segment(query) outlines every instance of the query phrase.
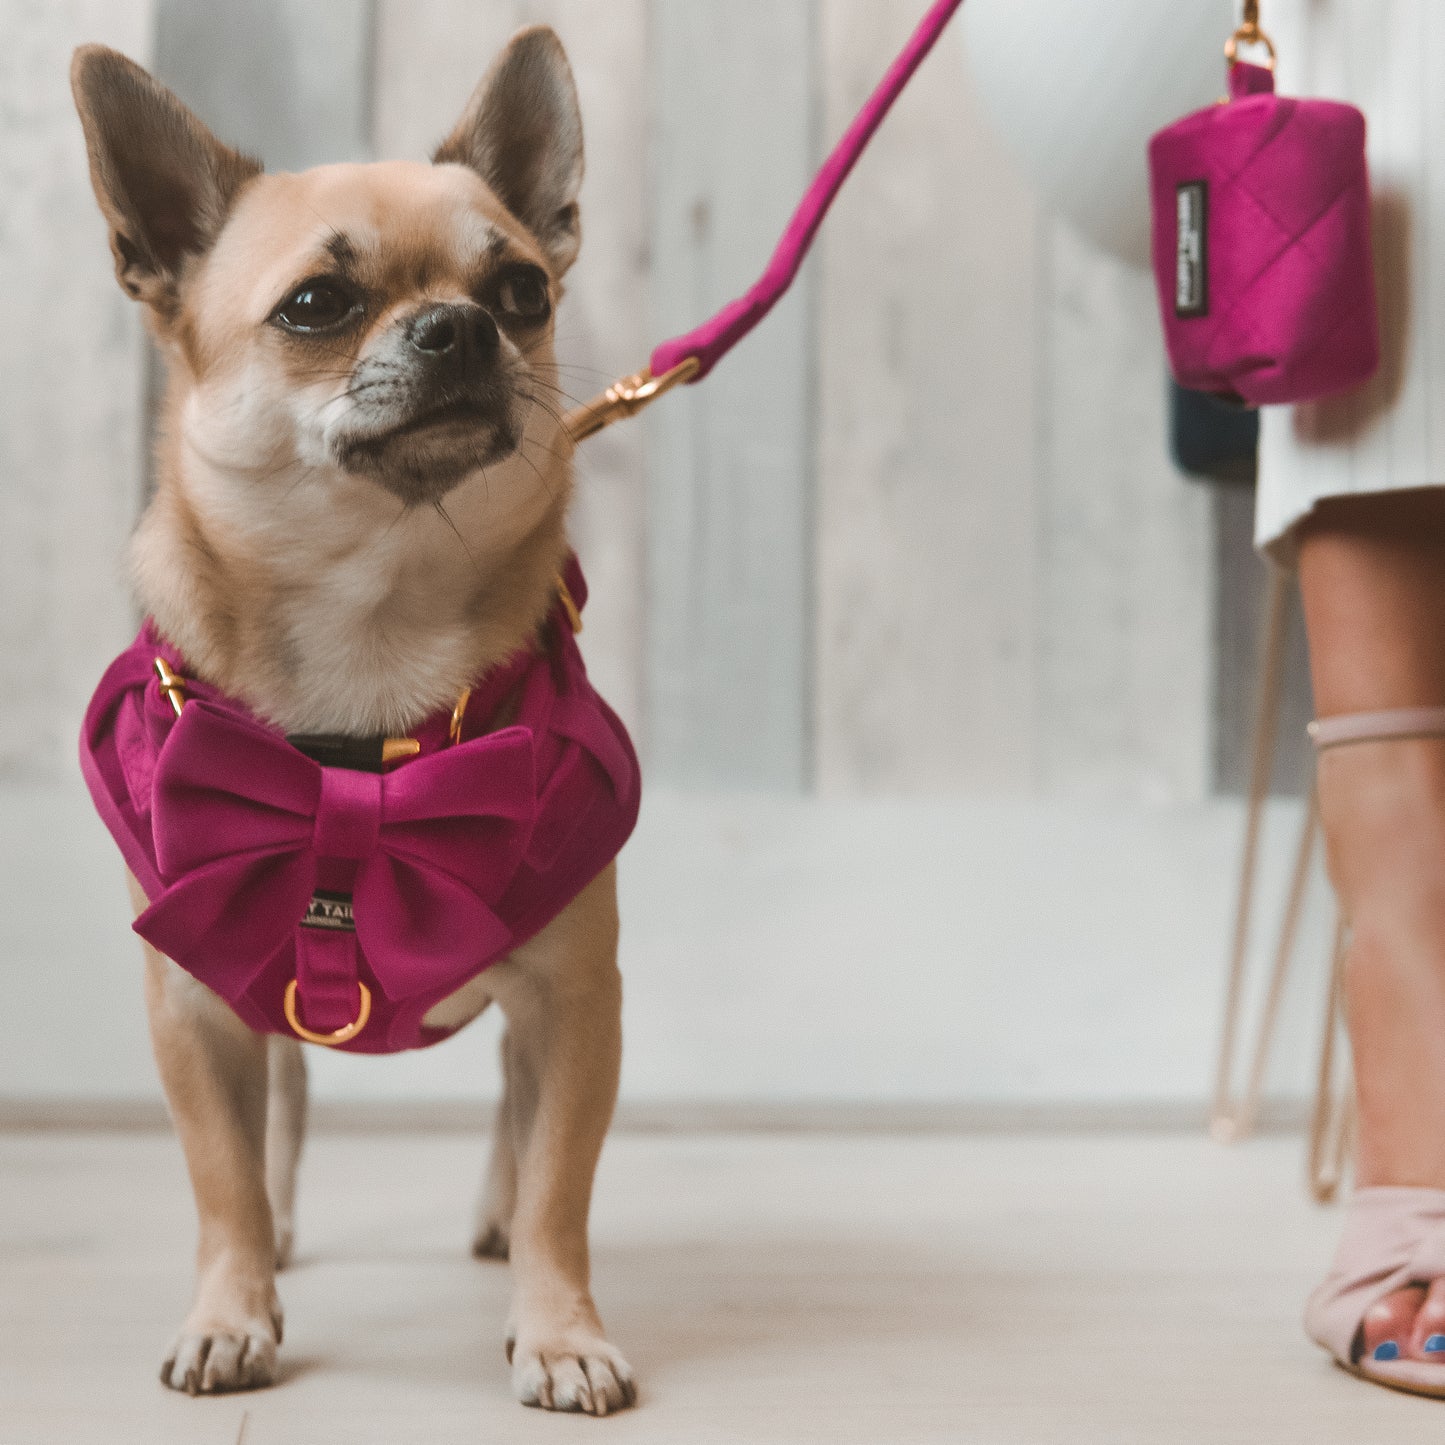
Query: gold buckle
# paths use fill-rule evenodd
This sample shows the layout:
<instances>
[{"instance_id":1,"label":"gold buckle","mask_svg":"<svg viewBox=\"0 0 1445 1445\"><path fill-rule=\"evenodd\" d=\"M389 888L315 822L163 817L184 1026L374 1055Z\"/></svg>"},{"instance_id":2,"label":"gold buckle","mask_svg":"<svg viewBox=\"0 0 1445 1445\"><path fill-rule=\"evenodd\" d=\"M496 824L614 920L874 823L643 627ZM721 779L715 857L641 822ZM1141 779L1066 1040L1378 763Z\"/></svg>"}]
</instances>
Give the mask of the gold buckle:
<instances>
[{"instance_id":1,"label":"gold buckle","mask_svg":"<svg viewBox=\"0 0 1445 1445\"><path fill-rule=\"evenodd\" d=\"M701 363L698 357L689 357L659 377L654 377L649 368L618 380L599 396L568 414L564 419L564 427L571 435L574 443L582 441L615 422L634 415L666 392L691 380L699 371Z\"/></svg>"},{"instance_id":2,"label":"gold buckle","mask_svg":"<svg viewBox=\"0 0 1445 1445\"><path fill-rule=\"evenodd\" d=\"M1237 64L1241 47L1255 45L1263 46L1267 53L1267 69L1275 70L1277 57L1275 47L1271 39L1259 25L1259 0L1245 0L1242 24L1230 38L1225 46L1225 55L1231 65Z\"/></svg>"},{"instance_id":3,"label":"gold buckle","mask_svg":"<svg viewBox=\"0 0 1445 1445\"><path fill-rule=\"evenodd\" d=\"M154 660L154 669L160 681L160 690L170 701L177 716L181 715L186 697L185 688L188 680L173 672L164 658L157 656Z\"/></svg>"},{"instance_id":4,"label":"gold buckle","mask_svg":"<svg viewBox=\"0 0 1445 1445\"><path fill-rule=\"evenodd\" d=\"M324 1034L311 1031L300 1022L296 1008L298 982L294 977L286 987L283 1003L286 1020L298 1037L306 1041L328 1047L336 1047L350 1041L359 1035L365 1027L370 1017L372 1005L372 995L366 984L358 980L360 1002L358 1015L352 1023L340 1029Z\"/></svg>"}]
</instances>

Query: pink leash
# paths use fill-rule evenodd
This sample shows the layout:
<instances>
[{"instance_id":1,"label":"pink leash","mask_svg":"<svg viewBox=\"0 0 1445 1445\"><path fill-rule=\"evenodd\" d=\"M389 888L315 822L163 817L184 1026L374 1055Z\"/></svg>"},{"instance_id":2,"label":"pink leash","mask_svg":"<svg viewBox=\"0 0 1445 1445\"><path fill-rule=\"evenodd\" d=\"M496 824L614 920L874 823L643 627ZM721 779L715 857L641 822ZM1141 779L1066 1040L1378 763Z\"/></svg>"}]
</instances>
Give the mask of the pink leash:
<instances>
[{"instance_id":1,"label":"pink leash","mask_svg":"<svg viewBox=\"0 0 1445 1445\"><path fill-rule=\"evenodd\" d=\"M567 418L567 426L577 442L624 417L631 416L672 387L702 380L718 362L759 324L792 285L826 215L858 159L963 0L936 0L899 56L821 168L793 216L760 279L745 295L733 301L702 325L657 347L646 370L621 380Z\"/></svg>"}]
</instances>

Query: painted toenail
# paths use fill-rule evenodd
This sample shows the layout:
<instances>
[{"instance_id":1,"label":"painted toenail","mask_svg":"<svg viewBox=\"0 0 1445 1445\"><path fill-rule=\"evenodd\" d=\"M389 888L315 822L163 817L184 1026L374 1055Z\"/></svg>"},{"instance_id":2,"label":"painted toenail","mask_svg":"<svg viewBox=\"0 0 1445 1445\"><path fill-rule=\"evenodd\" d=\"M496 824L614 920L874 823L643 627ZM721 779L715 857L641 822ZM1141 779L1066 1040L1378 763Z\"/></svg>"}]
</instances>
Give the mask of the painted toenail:
<instances>
[{"instance_id":1,"label":"painted toenail","mask_svg":"<svg viewBox=\"0 0 1445 1445\"><path fill-rule=\"evenodd\" d=\"M1378 1346L1373 1353L1372 1358L1378 1362L1385 1362L1398 1360L1400 1356L1400 1347L1395 1341L1386 1341Z\"/></svg>"},{"instance_id":2,"label":"painted toenail","mask_svg":"<svg viewBox=\"0 0 1445 1445\"><path fill-rule=\"evenodd\" d=\"M1436 1334L1429 1336L1426 1340L1423 1347L1425 1353L1445 1353L1445 1334Z\"/></svg>"}]
</instances>

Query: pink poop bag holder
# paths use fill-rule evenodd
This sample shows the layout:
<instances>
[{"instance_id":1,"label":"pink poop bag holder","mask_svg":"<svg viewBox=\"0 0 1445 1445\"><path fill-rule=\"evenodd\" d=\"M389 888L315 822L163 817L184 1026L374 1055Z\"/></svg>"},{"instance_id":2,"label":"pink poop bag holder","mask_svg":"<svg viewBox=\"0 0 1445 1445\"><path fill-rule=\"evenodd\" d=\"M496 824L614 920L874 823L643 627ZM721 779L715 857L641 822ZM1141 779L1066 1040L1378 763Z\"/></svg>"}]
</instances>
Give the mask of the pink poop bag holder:
<instances>
[{"instance_id":1,"label":"pink poop bag holder","mask_svg":"<svg viewBox=\"0 0 1445 1445\"><path fill-rule=\"evenodd\" d=\"M1153 259L1170 365L1182 386L1257 405L1307 402L1358 386L1373 376L1380 359L1370 222L1370 187L1365 151L1366 117L1354 106L1326 100L1281 97L1274 92L1273 47L1258 26L1258 5L1248 4L1244 25L1228 45L1230 97L1158 132L1149 147L1153 212ZM1239 43L1263 44L1271 55L1268 67L1237 61Z\"/></svg>"}]
</instances>

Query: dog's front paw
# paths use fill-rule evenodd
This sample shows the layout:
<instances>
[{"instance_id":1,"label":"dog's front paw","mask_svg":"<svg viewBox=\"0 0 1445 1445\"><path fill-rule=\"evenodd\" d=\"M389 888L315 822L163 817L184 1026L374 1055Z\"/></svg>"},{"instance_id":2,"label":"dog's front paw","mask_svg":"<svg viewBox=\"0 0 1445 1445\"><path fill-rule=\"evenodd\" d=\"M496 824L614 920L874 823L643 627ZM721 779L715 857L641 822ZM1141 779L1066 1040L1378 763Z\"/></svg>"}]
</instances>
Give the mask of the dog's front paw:
<instances>
[{"instance_id":1,"label":"dog's front paw","mask_svg":"<svg viewBox=\"0 0 1445 1445\"><path fill-rule=\"evenodd\" d=\"M632 1370L620 1353L600 1336L577 1337L566 1335L554 1340L520 1338L507 1346L515 1395L522 1404L539 1408L601 1416L635 1405L637 1392Z\"/></svg>"},{"instance_id":2,"label":"dog's front paw","mask_svg":"<svg viewBox=\"0 0 1445 1445\"><path fill-rule=\"evenodd\" d=\"M193 1395L225 1393L266 1387L274 1381L281 1328L278 1314L270 1323L252 1322L236 1328L193 1328L188 1320L161 1366L160 1379L167 1387Z\"/></svg>"}]
</instances>

